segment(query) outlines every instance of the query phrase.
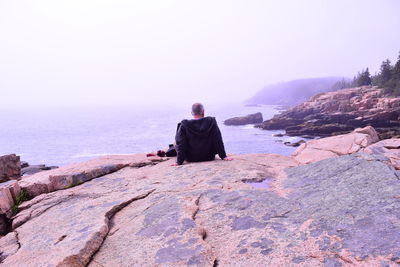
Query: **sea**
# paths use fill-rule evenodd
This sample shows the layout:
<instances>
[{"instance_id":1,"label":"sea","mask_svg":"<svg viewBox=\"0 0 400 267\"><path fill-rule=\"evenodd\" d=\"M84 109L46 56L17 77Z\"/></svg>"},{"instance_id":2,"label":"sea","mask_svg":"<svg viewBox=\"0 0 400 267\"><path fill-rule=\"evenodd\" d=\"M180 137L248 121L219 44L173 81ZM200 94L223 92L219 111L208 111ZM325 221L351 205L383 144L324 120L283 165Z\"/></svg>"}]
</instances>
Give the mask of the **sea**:
<instances>
[{"instance_id":1,"label":"sea","mask_svg":"<svg viewBox=\"0 0 400 267\"><path fill-rule=\"evenodd\" d=\"M45 164L49 166L61 166L73 163L85 161L96 157L113 154L147 153L167 148L169 144L173 144L178 121L191 118L190 105L186 107L157 106L137 107L70 108L12 109L0 110L0 155L15 153L31 165L40 164ZM240 104L206 106L206 116L212 116L216 118L222 134L227 154L264 153L271 153L289 155L294 151L293 147L285 146L283 142L297 142L299 137L276 137L275 134L283 133L283 131L270 131L256 128L252 125L238 126L225 126L222 121L232 117L246 115L257 112L262 112L265 121L281 111L279 106L266 105L262 106L247 106Z\"/></svg>"}]
</instances>

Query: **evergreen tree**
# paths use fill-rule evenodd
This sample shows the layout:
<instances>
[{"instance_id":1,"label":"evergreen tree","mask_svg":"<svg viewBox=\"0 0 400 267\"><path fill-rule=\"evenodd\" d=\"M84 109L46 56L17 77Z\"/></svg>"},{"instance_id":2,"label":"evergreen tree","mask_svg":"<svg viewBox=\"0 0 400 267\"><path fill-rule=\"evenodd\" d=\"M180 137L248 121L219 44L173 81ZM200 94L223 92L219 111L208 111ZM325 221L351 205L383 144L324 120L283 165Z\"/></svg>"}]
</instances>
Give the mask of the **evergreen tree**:
<instances>
[{"instance_id":1,"label":"evergreen tree","mask_svg":"<svg viewBox=\"0 0 400 267\"><path fill-rule=\"evenodd\" d=\"M390 80L385 83L384 86L384 92L389 95L396 96L400 96L400 52L399 55L397 62L391 70L391 76Z\"/></svg>"},{"instance_id":2,"label":"evergreen tree","mask_svg":"<svg viewBox=\"0 0 400 267\"><path fill-rule=\"evenodd\" d=\"M392 78L397 79L395 80L400 81L400 51L399 54L397 61L392 70Z\"/></svg>"},{"instance_id":3,"label":"evergreen tree","mask_svg":"<svg viewBox=\"0 0 400 267\"><path fill-rule=\"evenodd\" d=\"M371 81L371 76L368 68L366 68L366 71L364 73L364 85L371 85L372 79Z\"/></svg>"},{"instance_id":4,"label":"evergreen tree","mask_svg":"<svg viewBox=\"0 0 400 267\"><path fill-rule=\"evenodd\" d=\"M382 62L379 75L378 78L378 86L384 87L383 86L392 78L392 70L393 68L389 59L386 59L388 60Z\"/></svg>"},{"instance_id":5,"label":"evergreen tree","mask_svg":"<svg viewBox=\"0 0 400 267\"><path fill-rule=\"evenodd\" d=\"M383 88L384 93L390 96L400 96L400 51L398 56L397 61L393 67L389 59L382 62L379 73L371 77L370 73L368 68L358 73L350 84L352 88L353 87L371 85L378 86ZM337 84L337 86L341 86L341 84Z\"/></svg>"},{"instance_id":6,"label":"evergreen tree","mask_svg":"<svg viewBox=\"0 0 400 267\"><path fill-rule=\"evenodd\" d=\"M360 74L359 72L356 81L357 86L362 86L371 85L371 78L368 67L365 71L363 70Z\"/></svg>"},{"instance_id":7,"label":"evergreen tree","mask_svg":"<svg viewBox=\"0 0 400 267\"><path fill-rule=\"evenodd\" d=\"M372 77L371 75L371 85L376 86L378 86L380 77L379 74L375 73Z\"/></svg>"}]
</instances>

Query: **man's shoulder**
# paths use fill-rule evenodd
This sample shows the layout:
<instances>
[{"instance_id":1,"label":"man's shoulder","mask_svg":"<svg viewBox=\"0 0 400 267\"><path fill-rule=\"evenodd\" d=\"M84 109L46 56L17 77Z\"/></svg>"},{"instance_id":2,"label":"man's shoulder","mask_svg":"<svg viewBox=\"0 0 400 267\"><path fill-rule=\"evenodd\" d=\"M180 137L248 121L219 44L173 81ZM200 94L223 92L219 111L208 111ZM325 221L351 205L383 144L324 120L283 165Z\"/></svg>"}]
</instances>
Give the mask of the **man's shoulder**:
<instances>
[{"instance_id":1,"label":"man's shoulder","mask_svg":"<svg viewBox=\"0 0 400 267\"><path fill-rule=\"evenodd\" d=\"M196 125L202 124L205 125L209 125L209 127L217 126L217 122L215 118L215 117L208 116L200 119L183 119L179 124L178 122L177 128L193 128L195 124Z\"/></svg>"},{"instance_id":2,"label":"man's shoulder","mask_svg":"<svg viewBox=\"0 0 400 267\"><path fill-rule=\"evenodd\" d=\"M211 116L204 117L205 120L208 120L216 123L216 118Z\"/></svg>"},{"instance_id":3,"label":"man's shoulder","mask_svg":"<svg viewBox=\"0 0 400 267\"><path fill-rule=\"evenodd\" d=\"M187 124L189 120L185 119L182 120L182 121L177 124L178 129L179 127L187 125Z\"/></svg>"}]
</instances>

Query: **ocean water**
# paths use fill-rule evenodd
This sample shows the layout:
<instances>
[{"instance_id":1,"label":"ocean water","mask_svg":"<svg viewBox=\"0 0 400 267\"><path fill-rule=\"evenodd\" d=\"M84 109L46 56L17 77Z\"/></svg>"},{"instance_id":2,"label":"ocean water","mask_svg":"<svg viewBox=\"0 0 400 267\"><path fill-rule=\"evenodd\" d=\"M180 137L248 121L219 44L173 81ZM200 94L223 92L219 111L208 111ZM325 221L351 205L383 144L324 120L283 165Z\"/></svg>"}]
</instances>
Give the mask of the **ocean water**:
<instances>
[{"instance_id":1,"label":"ocean water","mask_svg":"<svg viewBox=\"0 0 400 267\"><path fill-rule=\"evenodd\" d=\"M21 160L34 164L41 164L62 166L71 163L83 161L103 155L114 154L145 153L167 148L169 143L173 143L177 124L181 119L190 118L190 106L186 108L168 107L156 107L138 108L134 107L108 108L74 108L7 110L0 110L0 155L15 153L21 156ZM276 106L247 107L239 104L231 105L206 107L206 115L216 117L223 137L227 153L241 154L246 153L272 153L289 155L293 152L294 148L283 145L281 141L297 141L296 137L275 137L272 135L282 131L268 131L255 128L251 125L241 126L224 126L223 121L231 117L245 115L261 111L266 120L279 112Z\"/></svg>"}]
</instances>

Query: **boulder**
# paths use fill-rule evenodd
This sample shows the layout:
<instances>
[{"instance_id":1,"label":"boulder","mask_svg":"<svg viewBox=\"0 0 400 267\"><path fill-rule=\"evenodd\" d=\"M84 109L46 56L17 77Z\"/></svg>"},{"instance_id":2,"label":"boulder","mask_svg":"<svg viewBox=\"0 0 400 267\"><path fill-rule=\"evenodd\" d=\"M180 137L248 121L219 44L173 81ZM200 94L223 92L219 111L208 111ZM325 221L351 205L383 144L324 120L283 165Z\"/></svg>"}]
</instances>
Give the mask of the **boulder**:
<instances>
[{"instance_id":1,"label":"boulder","mask_svg":"<svg viewBox=\"0 0 400 267\"><path fill-rule=\"evenodd\" d=\"M12 154L8 155L0 156L0 183L3 182L7 181L11 179L16 179L20 177L21 167L20 157L15 155L16 154Z\"/></svg>"},{"instance_id":2,"label":"boulder","mask_svg":"<svg viewBox=\"0 0 400 267\"><path fill-rule=\"evenodd\" d=\"M279 155L263 154L234 156L234 161L215 161L186 164L176 167L170 166L170 161L147 165L140 168L125 167L117 172L93 179L75 187L44 194L22 204L13 222L13 232L0 239L0 251L4 266L213 266L339 266L351 264L365 266L395 265L399 258L400 238L400 204L399 200L400 182L397 172L374 155L356 153L301 166L292 158ZM269 181L264 188L254 186L254 183Z\"/></svg>"},{"instance_id":3,"label":"boulder","mask_svg":"<svg viewBox=\"0 0 400 267\"><path fill-rule=\"evenodd\" d=\"M372 154L382 155L386 157L390 160L392 166L397 169L400 170L400 139L387 139L378 142L367 147L362 150L367 153Z\"/></svg>"},{"instance_id":4,"label":"boulder","mask_svg":"<svg viewBox=\"0 0 400 267\"><path fill-rule=\"evenodd\" d=\"M2 183L0 183L0 215L4 214L7 218L11 217L12 213L12 209L16 202L17 198L21 191L21 189L17 181L13 180L10 181Z\"/></svg>"},{"instance_id":5,"label":"boulder","mask_svg":"<svg viewBox=\"0 0 400 267\"><path fill-rule=\"evenodd\" d=\"M44 171L28 176L24 176L19 183L22 189L26 190L30 197L34 197L44 193L47 193L66 188L75 186L97 177L99 177L119 170L132 164L136 166L135 164L144 166L160 159L161 158L156 157L150 161L144 154L139 154L135 155L113 155L100 157L86 162L78 163L50 170Z\"/></svg>"},{"instance_id":6,"label":"boulder","mask_svg":"<svg viewBox=\"0 0 400 267\"><path fill-rule=\"evenodd\" d=\"M261 112L257 112L259 113L250 114L246 116L238 117L231 118L224 121L224 124L227 125L240 125L253 124L262 123L263 121L263 117Z\"/></svg>"},{"instance_id":7,"label":"boulder","mask_svg":"<svg viewBox=\"0 0 400 267\"><path fill-rule=\"evenodd\" d=\"M370 145L379 141L379 137L373 127L368 126L364 128L359 128L348 134L341 135L312 140L302 144L292 155L297 161L303 164L306 164L319 161L323 159L331 158L354 153L360 151Z\"/></svg>"}]
</instances>

